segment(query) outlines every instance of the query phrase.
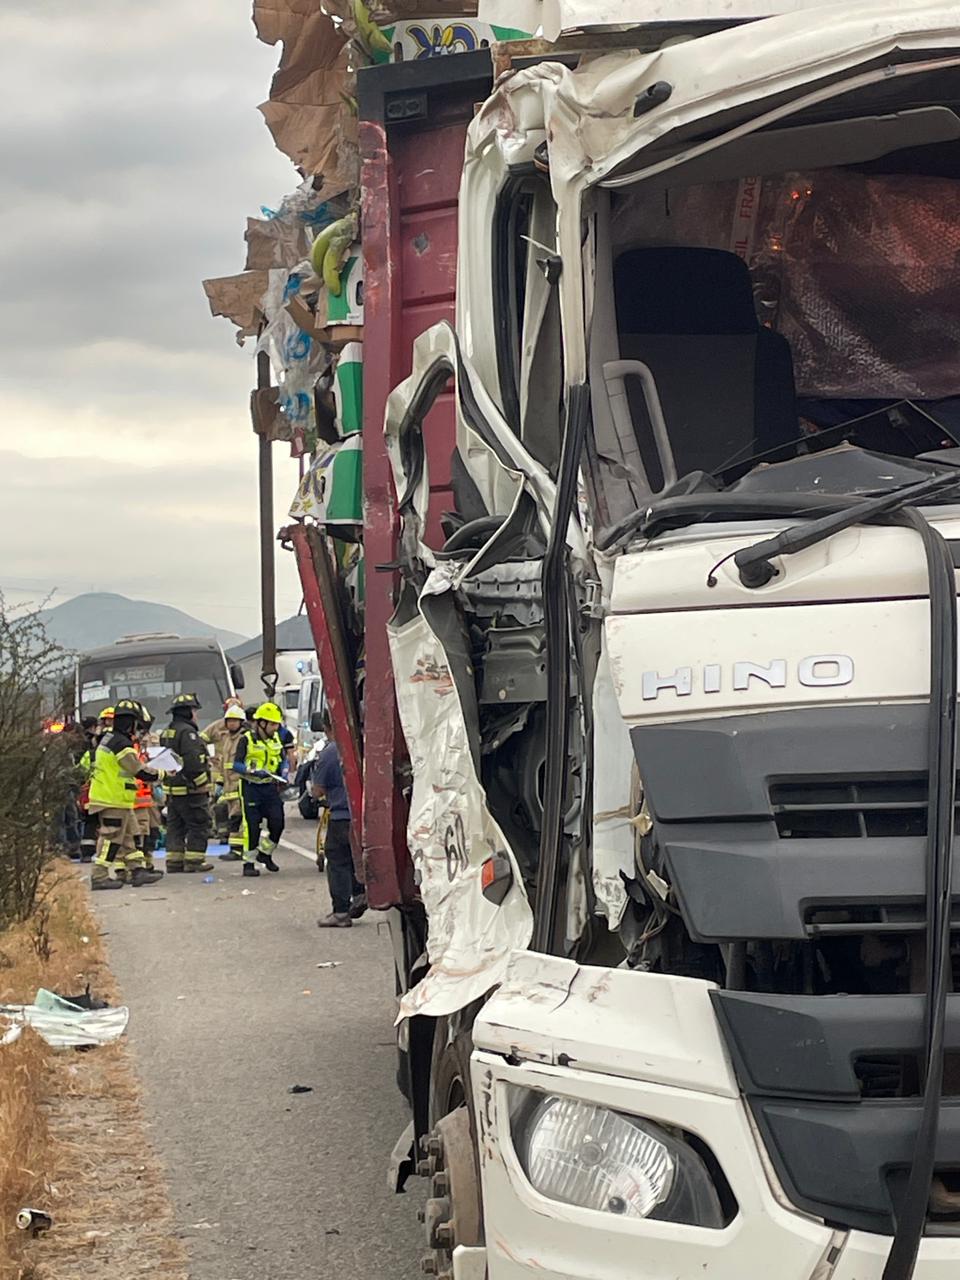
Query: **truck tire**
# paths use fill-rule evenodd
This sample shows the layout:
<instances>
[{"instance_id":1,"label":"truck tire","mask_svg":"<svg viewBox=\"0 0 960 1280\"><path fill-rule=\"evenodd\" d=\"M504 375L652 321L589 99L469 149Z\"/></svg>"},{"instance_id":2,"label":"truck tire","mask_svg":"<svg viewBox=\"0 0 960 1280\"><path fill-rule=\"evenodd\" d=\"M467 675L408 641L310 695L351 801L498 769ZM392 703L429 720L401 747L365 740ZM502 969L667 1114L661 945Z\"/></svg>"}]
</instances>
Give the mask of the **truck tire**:
<instances>
[{"instance_id":1,"label":"truck tire","mask_svg":"<svg viewBox=\"0 0 960 1280\"><path fill-rule=\"evenodd\" d=\"M446 1275L452 1272L452 1251L458 1245L481 1245L482 1239L479 1169L474 1113L469 1086L469 1063L472 1046L471 1028L475 1009L458 1014L456 1029L447 1018L438 1018L434 1034L429 1101L430 1128L421 1145L423 1157L417 1169L430 1179L430 1193L421 1215L429 1250L422 1268L429 1274Z\"/></svg>"},{"instance_id":2,"label":"truck tire","mask_svg":"<svg viewBox=\"0 0 960 1280\"><path fill-rule=\"evenodd\" d=\"M472 1051L472 1036L469 1027L451 1035L451 1027L449 1018L442 1017L437 1020L434 1034L430 1081L429 1121L431 1129L446 1115L461 1106L468 1106L471 1118L471 1131L473 1131L473 1110L468 1088L470 1055Z\"/></svg>"}]
</instances>

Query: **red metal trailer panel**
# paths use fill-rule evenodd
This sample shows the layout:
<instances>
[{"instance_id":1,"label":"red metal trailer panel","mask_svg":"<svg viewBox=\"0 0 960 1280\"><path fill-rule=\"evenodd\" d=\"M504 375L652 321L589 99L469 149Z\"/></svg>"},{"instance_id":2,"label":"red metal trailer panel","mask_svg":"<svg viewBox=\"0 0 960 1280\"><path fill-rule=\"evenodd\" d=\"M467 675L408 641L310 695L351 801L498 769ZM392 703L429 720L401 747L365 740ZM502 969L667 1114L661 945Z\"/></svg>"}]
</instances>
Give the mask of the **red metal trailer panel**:
<instances>
[{"instance_id":1,"label":"red metal trailer panel","mask_svg":"<svg viewBox=\"0 0 960 1280\"><path fill-rule=\"evenodd\" d=\"M359 75L360 139L362 162L362 239L365 257L364 336L364 547L366 570L363 848L370 904L380 908L411 901L415 893L405 834L406 804L403 792L406 752L398 722L386 630L396 602L397 575L387 567L395 561L397 526L396 499L383 439L383 416L388 393L409 373L413 338L440 319L454 319L458 195L466 128L476 103L488 94L492 77L487 51L366 69ZM425 427L431 495L427 540L439 545L441 511L451 508L450 459L454 444L453 396L443 393L432 408Z\"/></svg>"}]
</instances>

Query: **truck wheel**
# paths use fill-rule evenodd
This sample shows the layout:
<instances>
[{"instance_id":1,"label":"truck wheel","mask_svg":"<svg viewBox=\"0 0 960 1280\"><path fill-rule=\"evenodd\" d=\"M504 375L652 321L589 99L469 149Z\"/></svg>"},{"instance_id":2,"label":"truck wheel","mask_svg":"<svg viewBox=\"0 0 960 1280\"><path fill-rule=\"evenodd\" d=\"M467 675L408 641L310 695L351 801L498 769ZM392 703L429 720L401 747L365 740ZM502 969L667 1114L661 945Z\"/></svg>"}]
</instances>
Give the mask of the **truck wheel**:
<instances>
[{"instance_id":1,"label":"truck wheel","mask_svg":"<svg viewBox=\"0 0 960 1280\"><path fill-rule=\"evenodd\" d=\"M469 1061L472 1050L472 1036L469 1030L457 1032L451 1037L450 1020L442 1017L437 1020L434 1036L430 1080L429 1121L432 1128L445 1116L459 1107L470 1106L468 1098Z\"/></svg>"},{"instance_id":2,"label":"truck wheel","mask_svg":"<svg viewBox=\"0 0 960 1280\"><path fill-rule=\"evenodd\" d=\"M422 1263L424 1273L439 1276L452 1275L452 1252L456 1245L478 1245L482 1243L479 1179L472 1103L468 1086L472 1038L468 1029L449 1038L449 1020L440 1018L435 1029L429 1112L431 1127L421 1144L423 1155L417 1171L430 1179L430 1195L421 1214L429 1249Z\"/></svg>"}]
</instances>

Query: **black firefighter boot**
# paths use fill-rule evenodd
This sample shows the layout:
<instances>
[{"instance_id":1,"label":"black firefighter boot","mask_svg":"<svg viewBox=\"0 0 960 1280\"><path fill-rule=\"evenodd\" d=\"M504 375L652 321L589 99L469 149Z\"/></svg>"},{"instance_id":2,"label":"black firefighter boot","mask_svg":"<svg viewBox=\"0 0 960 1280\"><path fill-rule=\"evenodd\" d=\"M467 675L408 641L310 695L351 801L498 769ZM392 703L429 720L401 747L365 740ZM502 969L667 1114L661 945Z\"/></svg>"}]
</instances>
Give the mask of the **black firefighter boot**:
<instances>
[{"instance_id":1,"label":"black firefighter boot","mask_svg":"<svg viewBox=\"0 0 960 1280\"><path fill-rule=\"evenodd\" d=\"M261 873L258 867L252 862L244 861L242 873L243 877L259 877Z\"/></svg>"},{"instance_id":2,"label":"black firefighter boot","mask_svg":"<svg viewBox=\"0 0 960 1280\"><path fill-rule=\"evenodd\" d=\"M162 873L155 870L150 870L145 867L136 867L132 872L130 880L130 884L135 888L143 887L157 883L162 877Z\"/></svg>"},{"instance_id":3,"label":"black firefighter boot","mask_svg":"<svg viewBox=\"0 0 960 1280\"><path fill-rule=\"evenodd\" d=\"M94 879L91 878L90 886L93 891L120 889L124 887L124 882L115 878L109 877Z\"/></svg>"}]
</instances>

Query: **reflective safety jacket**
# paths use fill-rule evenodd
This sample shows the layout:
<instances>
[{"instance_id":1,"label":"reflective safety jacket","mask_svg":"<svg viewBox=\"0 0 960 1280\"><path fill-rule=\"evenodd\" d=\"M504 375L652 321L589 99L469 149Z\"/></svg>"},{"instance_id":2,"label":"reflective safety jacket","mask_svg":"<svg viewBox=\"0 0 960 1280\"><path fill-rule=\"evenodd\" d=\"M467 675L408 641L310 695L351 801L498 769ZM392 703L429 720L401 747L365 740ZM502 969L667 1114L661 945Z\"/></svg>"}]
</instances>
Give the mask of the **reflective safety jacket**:
<instances>
[{"instance_id":1,"label":"reflective safety jacket","mask_svg":"<svg viewBox=\"0 0 960 1280\"><path fill-rule=\"evenodd\" d=\"M138 785L134 774L140 767L140 762L132 741L128 736L111 731L102 739L96 751L90 786L88 804L91 808L109 808L134 809Z\"/></svg>"},{"instance_id":2,"label":"reflective safety jacket","mask_svg":"<svg viewBox=\"0 0 960 1280\"><path fill-rule=\"evenodd\" d=\"M239 777L232 769L239 741L242 736L242 729L233 734L227 727L227 722L222 718L207 726L203 731L201 736L214 747L214 754L211 758L211 770L213 781L222 785L224 799L236 798L239 794Z\"/></svg>"},{"instance_id":3,"label":"reflective safety jacket","mask_svg":"<svg viewBox=\"0 0 960 1280\"><path fill-rule=\"evenodd\" d=\"M244 782L254 785L270 784L271 779L251 778L249 773L261 769L278 776L284 756L284 748L278 732L265 739L258 736L255 731L249 730L242 734L238 744L234 763L241 767L237 770Z\"/></svg>"},{"instance_id":4,"label":"reflective safety jacket","mask_svg":"<svg viewBox=\"0 0 960 1280\"><path fill-rule=\"evenodd\" d=\"M153 785L144 779L138 778L134 809L141 810L150 808L154 805ZM148 763L146 754L138 743L138 757L143 765Z\"/></svg>"}]
</instances>

